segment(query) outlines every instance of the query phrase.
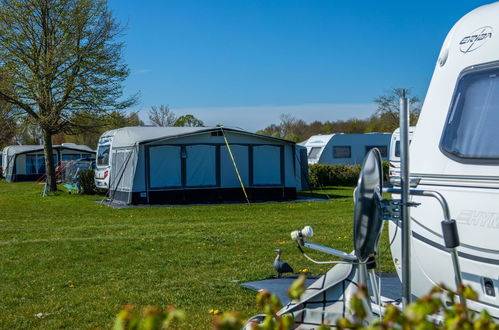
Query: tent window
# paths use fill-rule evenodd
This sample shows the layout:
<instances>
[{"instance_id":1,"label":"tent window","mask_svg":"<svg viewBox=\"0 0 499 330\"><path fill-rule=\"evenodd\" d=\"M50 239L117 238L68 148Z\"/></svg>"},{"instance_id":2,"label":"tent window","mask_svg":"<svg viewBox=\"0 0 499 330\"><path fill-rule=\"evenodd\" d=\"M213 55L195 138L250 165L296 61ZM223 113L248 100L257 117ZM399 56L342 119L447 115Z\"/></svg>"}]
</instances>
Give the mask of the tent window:
<instances>
[{"instance_id":1,"label":"tent window","mask_svg":"<svg viewBox=\"0 0 499 330\"><path fill-rule=\"evenodd\" d=\"M366 155L371 149L376 148L380 151L382 157L387 157L388 155L388 149L386 145L374 145L372 146L367 146L366 145L365 150Z\"/></svg>"},{"instance_id":2,"label":"tent window","mask_svg":"<svg viewBox=\"0 0 499 330\"><path fill-rule=\"evenodd\" d=\"M193 145L191 146L186 146L187 157L186 162L186 186L216 186L216 147L209 145Z\"/></svg>"},{"instance_id":3,"label":"tent window","mask_svg":"<svg viewBox=\"0 0 499 330\"><path fill-rule=\"evenodd\" d=\"M334 146L333 149L333 157L336 158L351 158L351 146Z\"/></svg>"},{"instance_id":4,"label":"tent window","mask_svg":"<svg viewBox=\"0 0 499 330\"><path fill-rule=\"evenodd\" d=\"M318 159L319 156L322 149L322 147L312 147L310 150L309 154L309 158L312 159Z\"/></svg>"},{"instance_id":5,"label":"tent window","mask_svg":"<svg viewBox=\"0 0 499 330\"><path fill-rule=\"evenodd\" d=\"M253 146L253 184L258 185L281 185L281 147L277 146Z\"/></svg>"},{"instance_id":6,"label":"tent window","mask_svg":"<svg viewBox=\"0 0 499 330\"><path fill-rule=\"evenodd\" d=\"M170 187L178 187L182 185L181 178L181 147L177 146L157 146L149 148L149 168L150 186L151 188Z\"/></svg>"},{"instance_id":7,"label":"tent window","mask_svg":"<svg viewBox=\"0 0 499 330\"><path fill-rule=\"evenodd\" d=\"M26 174L36 174L40 173L39 170L40 170L38 164L38 155L26 155ZM42 169L45 170L45 168Z\"/></svg>"},{"instance_id":8,"label":"tent window","mask_svg":"<svg viewBox=\"0 0 499 330\"><path fill-rule=\"evenodd\" d=\"M221 183L222 187L240 187L240 183L232 160L230 156L229 152L226 146L220 146L220 161ZM231 145L230 148L240 175L244 185L248 187L249 181L249 166L248 147L240 145Z\"/></svg>"},{"instance_id":9,"label":"tent window","mask_svg":"<svg viewBox=\"0 0 499 330\"><path fill-rule=\"evenodd\" d=\"M63 154L62 157L62 161L71 161L81 159L83 155L81 154Z\"/></svg>"},{"instance_id":10,"label":"tent window","mask_svg":"<svg viewBox=\"0 0 499 330\"><path fill-rule=\"evenodd\" d=\"M45 159L43 154L26 154L26 174L45 174ZM57 156L58 155L53 155L54 166L58 166Z\"/></svg>"},{"instance_id":11,"label":"tent window","mask_svg":"<svg viewBox=\"0 0 499 330\"><path fill-rule=\"evenodd\" d=\"M499 139L499 131L496 126L499 121L499 67L477 71L466 74L462 76L457 85L444 130L440 145L441 149L445 152L461 159L475 160L499 160L499 146L497 142Z\"/></svg>"},{"instance_id":12,"label":"tent window","mask_svg":"<svg viewBox=\"0 0 499 330\"><path fill-rule=\"evenodd\" d=\"M98 147L97 162L97 166L107 166L109 165L110 145L103 145Z\"/></svg>"}]
</instances>

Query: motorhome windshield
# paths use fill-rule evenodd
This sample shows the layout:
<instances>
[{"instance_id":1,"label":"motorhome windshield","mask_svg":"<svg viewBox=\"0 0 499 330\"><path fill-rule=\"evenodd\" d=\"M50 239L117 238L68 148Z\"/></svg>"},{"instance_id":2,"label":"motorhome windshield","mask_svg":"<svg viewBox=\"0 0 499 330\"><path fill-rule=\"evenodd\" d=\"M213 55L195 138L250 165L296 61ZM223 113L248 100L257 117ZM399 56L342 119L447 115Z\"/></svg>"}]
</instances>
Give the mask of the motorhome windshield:
<instances>
[{"instance_id":1,"label":"motorhome windshield","mask_svg":"<svg viewBox=\"0 0 499 330\"><path fill-rule=\"evenodd\" d=\"M499 130L497 126L499 122L499 67L477 71L466 74L461 77L456 90L441 142L441 149L446 152L463 159L490 160L495 160L499 161L499 149L496 142L499 141Z\"/></svg>"},{"instance_id":2,"label":"motorhome windshield","mask_svg":"<svg viewBox=\"0 0 499 330\"><path fill-rule=\"evenodd\" d=\"M98 147L97 162L97 166L107 166L109 165L110 145L103 145Z\"/></svg>"}]
</instances>

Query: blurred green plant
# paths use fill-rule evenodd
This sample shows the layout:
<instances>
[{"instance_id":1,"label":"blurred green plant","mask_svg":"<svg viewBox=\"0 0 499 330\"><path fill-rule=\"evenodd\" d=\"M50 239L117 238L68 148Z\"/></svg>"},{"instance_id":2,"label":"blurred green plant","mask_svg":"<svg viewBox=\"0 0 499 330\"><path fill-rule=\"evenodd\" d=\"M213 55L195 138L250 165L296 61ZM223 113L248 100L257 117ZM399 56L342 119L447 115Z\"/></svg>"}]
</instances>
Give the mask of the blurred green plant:
<instances>
[{"instance_id":1,"label":"blurred green plant","mask_svg":"<svg viewBox=\"0 0 499 330\"><path fill-rule=\"evenodd\" d=\"M370 314L368 307L369 299L366 287L361 285L357 293L351 297L349 308L351 318L339 318L333 327L340 330L352 329L361 330L411 329L430 330L461 330L499 330L499 326L486 310L479 313L470 310L456 298L461 294L468 300L476 300L478 295L470 286L463 286L455 293L443 286L435 287L426 295L419 298L402 310L391 304L385 306L385 312L382 318L375 320L369 324L367 319ZM175 321L188 320L183 312L170 307L166 310L162 310L152 307L148 307L140 314L136 313L131 305L127 305L117 316L113 330L154 330L167 329ZM294 320L291 314L278 315L282 306L277 296L267 291L263 290L256 295L256 303L263 313L258 320L247 324L248 328L254 330L289 330L294 328ZM221 313L213 318L213 330L241 330L247 323L241 314L234 311ZM288 292L289 297L294 300L298 300L305 291L305 276L301 275L291 286ZM437 314L443 317L443 321L439 323L433 322L431 316ZM330 330L330 325L322 324L316 330Z\"/></svg>"},{"instance_id":2,"label":"blurred green plant","mask_svg":"<svg viewBox=\"0 0 499 330\"><path fill-rule=\"evenodd\" d=\"M143 330L168 329L172 325L183 321L186 317L184 312L176 309L172 306L170 306L165 310L161 310L155 307L147 307L139 314L132 305L126 305L118 314L114 323L113 330Z\"/></svg>"},{"instance_id":3,"label":"blurred green plant","mask_svg":"<svg viewBox=\"0 0 499 330\"><path fill-rule=\"evenodd\" d=\"M426 295L422 296L402 310L391 304L387 305L383 317L374 321L370 325L366 326L366 316L369 315L364 302L368 301L366 288L360 288L357 294L352 297L350 301L350 311L353 316L352 318L342 318L337 321L336 328L341 330L346 329L360 329L373 330L396 329L434 329L457 330L463 329L476 330L492 330L499 329L499 325L494 321L488 312L484 310L479 313L471 310L464 304L457 299L458 295L462 294L466 300L475 300L479 298L477 294L470 286L463 286L459 287L456 293L450 290L443 285L439 287L435 287ZM431 316L437 315L444 316L441 323L432 322Z\"/></svg>"}]
</instances>

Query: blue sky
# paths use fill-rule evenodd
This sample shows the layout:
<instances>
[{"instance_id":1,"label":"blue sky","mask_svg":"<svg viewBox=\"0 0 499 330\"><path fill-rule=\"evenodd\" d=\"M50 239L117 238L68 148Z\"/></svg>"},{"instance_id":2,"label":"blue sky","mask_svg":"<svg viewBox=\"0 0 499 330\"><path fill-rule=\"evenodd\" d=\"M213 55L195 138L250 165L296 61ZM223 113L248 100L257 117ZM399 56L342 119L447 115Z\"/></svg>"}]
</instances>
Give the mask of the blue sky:
<instances>
[{"instance_id":1,"label":"blue sky","mask_svg":"<svg viewBox=\"0 0 499 330\"><path fill-rule=\"evenodd\" d=\"M129 94L140 91L142 101L132 110L139 110L141 118L147 121L147 110L153 105L167 104L178 114L192 113L212 126L219 123L255 131L277 121L281 113L289 113L308 122L315 120L332 120L367 117L376 109L371 100L394 87L409 87L418 95L424 97L443 40L454 23L467 12L490 1L409 1L269 0L214 0L206 1L177 0L109 0L114 16L127 25L125 60L132 71L124 90Z\"/></svg>"}]
</instances>

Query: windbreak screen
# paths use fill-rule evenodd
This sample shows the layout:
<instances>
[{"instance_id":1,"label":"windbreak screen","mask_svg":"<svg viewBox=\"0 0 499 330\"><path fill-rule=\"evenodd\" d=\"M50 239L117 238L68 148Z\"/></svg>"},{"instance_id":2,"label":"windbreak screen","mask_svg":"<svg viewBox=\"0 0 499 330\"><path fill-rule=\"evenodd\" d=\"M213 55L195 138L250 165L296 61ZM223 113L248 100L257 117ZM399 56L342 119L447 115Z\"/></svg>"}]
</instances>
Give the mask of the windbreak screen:
<instances>
[{"instance_id":1,"label":"windbreak screen","mask_svg":"<svg viewBox=\"0 0 499 330\"><path fill-rule=\"evenodd\" d=\"M186 186L215 186L217 182L216 181L216 147L209 145L194 145L190 146L186 146Z\"/></svg>"},{"instance_id":2,"label":"windbreak screen","mask_svg":"<svg viewBox=\"0 0 499 330\"><path fill-rule=\"evenodd\" d=\"M444 151L460 158L469 159L488 159L499 160L499 131L498 127L499 119L499 68L492 68L494 69L483 70L466 74L459 81L453 100L450 112L446 124L441 142L441 147Z\"/></svg>"},{"instance_id":3,"label":"windbreak screen","mask_svg":"<svg viewBox=\"0 0 499 330\"><path fill-rule=\"evenodd\" d=\"M181 146L156 146L149 148L149 170L150 186L151 188L172 187L178 187L182 185L181 164Z\"/></svg>"},{"instance_id":4,"label":"windbreak screen","mask_svg":"<svg viewBox=\"0 0 499 330\"><path fill-rule=\"evenodd\" d=\"M265 146L253 146L253 184L258 185L281 185L281 147L264 145Z\"/></svg>"},{"instance_id":5,"label":"windbreak screen","mask_svg":"<svg viewBox=\"0 0 499 330\"><path fill-rule=\"evenodd\" d=\"M235 169L227 147L225 146L221 146L221 158L220 162L221 170L221 187L240 187L240 183ZM235 162L244 185L247 186L249 183L249 160L248 147L240 145L231 145L230 148L234 157Z\"/></svg>"}]
</instances>

